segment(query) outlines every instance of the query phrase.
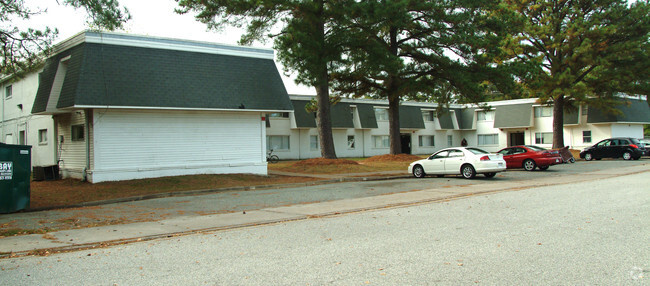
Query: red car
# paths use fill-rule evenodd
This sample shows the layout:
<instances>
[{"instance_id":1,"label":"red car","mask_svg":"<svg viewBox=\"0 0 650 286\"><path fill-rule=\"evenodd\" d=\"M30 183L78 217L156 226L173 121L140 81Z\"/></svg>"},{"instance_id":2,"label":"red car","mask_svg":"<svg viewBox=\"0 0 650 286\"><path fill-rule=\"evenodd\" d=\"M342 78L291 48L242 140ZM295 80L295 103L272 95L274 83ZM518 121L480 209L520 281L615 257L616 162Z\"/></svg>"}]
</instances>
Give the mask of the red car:
<instances>
[{"instance_id":1,"label":"red car","mask_svg":"<svg viewBox=\"0 0 650 286\"><path fill-rule=\"evenodd\" d=\"M527 145L523 146L514 146L505 148L497 152L498 154L502 154L508 168L523 168L528 171L533 171L536 167L542 170L547 170L552 165L559 164L563 162L563 161L558 151L545 149L537 146Z\"/></svg>"}]
</instances>

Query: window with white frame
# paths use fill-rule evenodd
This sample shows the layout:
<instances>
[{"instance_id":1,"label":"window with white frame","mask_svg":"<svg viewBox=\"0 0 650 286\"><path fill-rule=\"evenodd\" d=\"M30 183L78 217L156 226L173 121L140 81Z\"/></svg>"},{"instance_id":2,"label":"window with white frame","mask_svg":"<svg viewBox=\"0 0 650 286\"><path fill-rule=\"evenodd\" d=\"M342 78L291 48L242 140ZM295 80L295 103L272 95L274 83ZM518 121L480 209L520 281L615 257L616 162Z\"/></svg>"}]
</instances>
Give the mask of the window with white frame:
<instances>
[{"instance_id":1,"label":"window with white frame","mask_svg":"<svg viewBox=\"0 0 650 286\"><path fill-rule=\"evenodd\" d=\"M552 144L553 137L553 133L551 132L538 132L536 133L535 134L535 144Z\"/></svg>"},{"instance_id":2,"label":"window with white frame","mask_svg":"<svg viewBox=\"0 0 650 286\"><path fill-rule=\"evenodd\" d=\"M539 106L541 107L534 107L534 116L535 118L546 117L551 117L553 112L551 107L543 107Z\"/></svg>"},{"instance_id":3,"label":"window with white frame","mask_svg":"<svg viewBox=\"0 0 650 286\"><path fill-rule=\"evenodd\" d=\"M5 87L5 99L10 99L12 96L12 85L8 85L10 86Z\"/></svg>"},{"instance_id":4,"label":"window with white frame","mask_svg":"<svg viewBox=\"0 0 650 286\"><path fill-rule=\"evenodd\" d=\"M47 133L47 129L39 129L38 134L38 141L40 145L46 145L48 142Z\"/></svg>"},{"instance_id":5,"label":"window with white frame","mask_svg":"<svg viewBox=\"0 0 650 286\"><path fill-rule=\"evenodd\" d=\"M477 114L477 121L493 121L494 117L494 115L493 111L478 111Z\"/></svg>"},{"instance_id":6,"label":"window with white frame","mask_svg":"<svg viewBox=\"0 0 650 286\"><path fill-rule=\"evenodd\" d=\"M388 135L374 135L376 136L372 136L373 146L375 148L389 148L390 146L390 140Z\"/></svg>"},{"instance_id":7,"label":"window with white frame","mask_svg":"<svg viewBox=\"0 0 650 286\"><path fill-rule=\"evenodd\" d=\"M478 138L478 144L479 146L492 145L498 145L498 134L479 134L477 140Z\"/></svg>"},{"instance_id":8,"label":"window with white frame","mask_svg":"<svg viewBox=\"0 0 650 286\"><path fill-rule=\"evenodd\" d=\"M268 116L270 118L289 118L289 113L287 112L281 112L279 113L269 113Z\"/></svg>"},{"instance_id":9,"label":"window with white frame","mask_svg":"<svg viewBox=\"0 0 650 286\"><path fill-rule=\"evenodd\" d=\"M378 121L387 121L389 120L388 115L388 110L384 108L374 108L376 119Z\"/></svg>"},{"instance_id":10,"label":"window with white frame","mask_svg":"<svg viewBox=\"0 0 650 286\"><path fill-rule=\"evenodd\" d=\"M590 143L592 142L592 138L591 131L589 130L584 130L586 131L582 131L583 141L583 143Z\"/></svg>"},{"instance_id":11,"label":"window with white frame","mask_svg":"<svg viewBox=\"0 0 650 286\"><path fill-rule=\"evenodd\" d=\"M447 138L447 142L448 140L447 144L449 147L453 146L453 135L448 135Z\"/></svg>"},{"instance_id":12,"label":"window with white frame","mask_svg":"<svg viewBox=\"0 0 650 286\"><path fill-rule=\"evenodd\" d=\"M318 135L311 135L310 138L310 150L318 150L319 148L319 144Z\"/></svg>"},{"instance_id":13,"label":"window with white frame","mask_svg":"<svg viewBox=\"0 0 650 286\"><path fill-rule=\"evenodd\" d=\"M290 148L290 136L278 135L270 135L266 137L267 141L267 149L272 150L289 150Z\"/></svg>"},{"instance_id":14,"label":"window with white frame","mask_svg":"<svg viewBox=\"0 0 650 286\"><path fill-rule=\"evenodd\" d=\"M71 140L74 141L84 141L84 125L82 124L80 125L72 125L71 128Z\"/></svg>"},{"instance_id":15,"label":"window with white frame","mask_svg":"<svg viewBox=\"0 0 650 286\"><path fill-rule=\"evenodd\" d=\"M435 145L435 139L434 135L420 135L419 138L419 146L422 147L434 147Z\"/></svg>"},{"instance_id":16,"label":"window with white frame","mask_svg":"<svg viewBox=\"0 0 650 286\"><path fill-rule=\"evenodd\" d=\"M434 111L422 111L423 120L426 122L433 122L435 117L434 115Z\"/></svg>"},{"instance_id":17,"label":"window with white frame","mask_svg":"<svg viewBox=\"0 0 650 286\"><path fill-rule=\"evenodd\" d=\"M348 149L355 149L355 136L353 135L348 135L347 138L347 143Z\"/></svg>"}]
</instances>

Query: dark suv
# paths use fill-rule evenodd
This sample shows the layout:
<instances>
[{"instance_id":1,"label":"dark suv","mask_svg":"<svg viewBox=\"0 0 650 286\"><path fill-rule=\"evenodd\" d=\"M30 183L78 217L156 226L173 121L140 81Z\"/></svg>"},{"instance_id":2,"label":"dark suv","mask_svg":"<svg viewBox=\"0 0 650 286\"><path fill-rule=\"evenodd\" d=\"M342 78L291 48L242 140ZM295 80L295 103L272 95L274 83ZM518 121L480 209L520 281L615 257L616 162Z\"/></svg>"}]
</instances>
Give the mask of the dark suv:
<instances>
[{"instance_id":1,"label":"dark suv","mask_svg":"<svg viewBox=\"0 0 650 286\"><path fill-rule=\"evenodd\" d=\"M592 146L587 148L580 152L580 158L583 158L588 161L594 159L599 160L603 158L619 158L621 157L626 160L632 159L637 160L646 152L645 148L636 138L621 137L617 138L611 138L603 140Z\"/></svg>"}]
</instances>

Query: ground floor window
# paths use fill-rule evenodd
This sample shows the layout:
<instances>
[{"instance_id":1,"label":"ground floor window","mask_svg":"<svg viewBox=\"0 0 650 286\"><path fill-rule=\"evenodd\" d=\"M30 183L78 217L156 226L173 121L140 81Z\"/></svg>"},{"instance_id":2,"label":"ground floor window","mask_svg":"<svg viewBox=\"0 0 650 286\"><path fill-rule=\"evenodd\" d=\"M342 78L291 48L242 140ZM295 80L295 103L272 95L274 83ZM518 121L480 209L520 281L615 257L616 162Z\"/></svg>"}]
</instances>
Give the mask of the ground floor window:
<instances>
[{"instance_id":1,"label":"ground floor window","mask_svg":"<svg viewBox=\"0 0 650 286\"><path fill-rule=\"evenodd\" d=\"M319 148L319 144L318 135L311 135L310 138L310 150L318 150Z\"/></svg>"},{"instance_id":2,"label":"ground floor window","mask_svg":"<svg viewBox=\"0 0 650 286\"><path fill-rule=\"evenodd\" d=\"M271 135L272 136L267 136L267 149L278 150L288 150L290 149L290 145L289 136L285 136Z\"/></svg>"},{"instance_id":3,"label":"ground floor window","mask_svg":"<svg viewBox=\"0 0 650 286\"><path fill-rule=\"evenodd\" d=\"M435 146L434 139L435 137L432 135L420 135L419 138L419 146L422 147L433 147Z\"/></svg>"},{"instance_id":4,"label":"ground floor window","mask_svg":"<svg viewBox=\"0 0 650 286\"><path fill-rule=\"evenodd\" d=\"M347 141L348 149L355 149L355 136L353 135L348 135L347 137Z\"/></svg>"},{"instance_id":5,"label":"ground floor window","mask_svg":"<svg viewBox=\"0 0 650 286\"><path fill-rule=\"evenodd\" d=\"M38 132L38 140L39 144L44 145L45 145L48 143L47 136L47 129L40 129Z\"/></svg>"},{"instance_id":6,"label":"ground floor window","mask_svg":"<svg viewBox=\"0 0 650 286\"><path fill-rule=\"evenodd\" d=\"M583 139L583 143L591 143L592 141L591 132L590 130L588 131L583 131L582 133Z\"/></svg>"},{"instance_id":7,"label":"ground floor window","mask_svg":"<svg viewBox=\"0 0 650 286\"><path fill-rule=\"evenodd\" d=\"M71 128L71 140L74 141L83 141L84 139L84 126L83 124L81 125L72 125Z\"/></svg>"},{"instance_id":8,"label":"ground floor window","mask_svg":"<svg viewBox=\"0 0 650 286\"><path fill-rule=\"evenodd\" d=\"M447 137L448 145L447 143L448 147L449 147L453 146L453 135L448 135Z\"/></svg>"},{"instance_id":9,"label":"ground floor window","mask_svg":"<svg viewBox=\"0 0 650 286\"><path fill-rule=\"evenodd\" d=\"M552 144L553 134L552 132L537 132L539 133L535 133L535 143L538 144Z\"/></svg>"},{"instance_id":10,"label":"ground floor window","mask_svg":"<svg viewBox=\"0 0 650 286\"><path fill-rule=\"evenodd\" d=\"M379 135L375 136L372 136L373 146L375 148L389 148L390 146L390 140L388 135Z\"/></svg>"},{"instance_id":11,"label":"ground floor window","mask_svg":"<svg viewBox=\"0 0 650 286\"><path fill-rule=\"evenodd\" d=\"M479 146L488 145L498 145L498 134L479 134L478 137L478 144Z\"/></svg>"}]
</instances>

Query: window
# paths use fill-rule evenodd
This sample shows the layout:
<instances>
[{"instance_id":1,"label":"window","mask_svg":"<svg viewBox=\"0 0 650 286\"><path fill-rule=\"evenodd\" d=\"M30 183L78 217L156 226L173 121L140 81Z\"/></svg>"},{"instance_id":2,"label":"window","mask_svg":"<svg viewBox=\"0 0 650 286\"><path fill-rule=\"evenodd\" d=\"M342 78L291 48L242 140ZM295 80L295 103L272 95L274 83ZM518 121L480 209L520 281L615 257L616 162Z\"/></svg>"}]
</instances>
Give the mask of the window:
<instances>
[{"instance_id":1,"label":"window","mask_svg":"<svg viewBox=\"0 0 650 286\"><path fill-rule=\"evenodd\" d=\"M464 153L462 151L453 149L449 151L449 153L448 157L464 157Z\"/></svg>"},{"instance_id":2,"label":"window","mask_svg":"<svg viewBox=\"0 0 650 286\"><path fill-rule=\"evenodd\" d=\"M552 108L548 107L534 107L534 116L535 118L544 117L551 117L552 115Z\"/></svg>"},{"instance_id":3,"label":"window","mask_svg":"<svg viewBox=\"0 0 650 286\"><path fill-rule=\"evenodd\" d=\"M9 144L14 144L13 141L13 134L11 133L9 133L5 135L5 139L4 143Z\"/></svg>"},{"instance_id":4,"label":"window","mask_svg":"<svg viewBox=\"0 0 650 286\"><path fill-rule=\"evenodd\" d=\"M479 134L478 137L478 145L498 145L498 134Z\"/></svg>"},{"instance_id":5,"label":"window","mask_svg":"<svg viewBox=\"0 0 650 286\"><path fill-rule=\"evenodd\" d=\"M71 140L74 141L84 141L84 125L72 125L71 128Z\"/></svg>"},{"instance_id":6,"label":"window","mask_svg":"<svg viewBox=\"0 0 650 286\"><path fill-rule=\"evenodd\" d=\"M23 130L21 131L19 131L19 137L18 144L20 145L24 145L26 144L26 140L25 131Z\"/></svg>"},{"instance_id":7,"label":"window","mask_svg":"<svg viewBox=\"0 0 650 286\"><path fill-rule=\"evenodd\" d=\"M280 113L269 113L268 116L270 118L289 118L289 113L287 112L282 112Z\"/></svg>"},{"instance_id":8,"label":"window","mask_svg":"<svg viewBox=\"0 0 650 286\"><path fill-rule=\"evenodd\" d=\"M434 120L434 111L422 111L423 120L426 122L433 122Z\"/></svg>"},{"instance_id":9,"label":"window","mask_svg":"<svg viewBox=\"0 0 650 286\"><path fill-rule=\"evenodd\" d=\"M453 135L448 135L447 138L447 144L448 146L452 146L453 144Z\"/></svg>"},{"instance_id":10,"label":"window","mask_svg":"<svg viewBox=\"0 0 650 286\"><path fill-rule=\"evenodd\" d=\"M420 135L419 138L419 146L422 147L434 147L435 145L434 138L436 138L432 135Z\"/></svg>"},{"instance_id":11,"label":"window","mask_svg":"<svg viewBox=\"0 0 650 286\"><path fill-rule=\"evenodd\" d=\"M348 135L347 137L347 141L348 149L355 149L355 136L353 135Z\"/></svg>"},{"instance_id":12,"label":"window","mask_svg":"<svg viewBox=\"0 0 650 286\"><path fill-rule=\"evenodd\" d=\"M318 150L319 148L319 144L318 135L311 135L310 138L310 150Z\"/></svg>"},{"instance_id":13,"label":"window","mask_svg":"<svg viewBox=\"0 0 650 286\"><path fill-rule=\"evenodd\" d=\"M284 136L270 135L272 136L267 136L267 149L272 150L288 150L290 149L290 145L289 136Z\"/></svg>"},{"instance_id":14,"label":"window","mask_svg":"<svg viewBox=\"0 0 650 286\"><path fill-rule=\"evenodd\" d=\"M5 88L5 98L8 99L12 97L12 85L10 85Z\"/></svg>"},{"instance_id":15,"label":"window","mask_svg":"<svg viewBox=\"0 0 650 286\"><path fill-rule=\"evenodd\" d=\"M374 108L375 112L376 120L381 121L385 121L389 120L388 115L388 110L384 108Z\"/></svg>"},{"instance_id":16,"label":"window","mask_svg":"<svg viewBox=\"0 0 650 286\"><path fill-rule=\"evenodd\" d=\"M489 111L478 111L477 114L477 121L493 121L493 112Z\"/></svg>"},{"instance_id":17,"label":"window","mask_svg":"<svg viewBox=\"0 0 650 286\"><path fill-rule=\"evenodd\" d=\"M535 133L535 140L536 144L552 144L553 134L552 132L537 132L539 133Z\"/></svg>"},{"instance_id":18,"label":"window","mask_svg":"<svg viewBox=\"0 0 650 286\"><path fill-rule=\"evenodd\" d=\"M388 135L381 135L377 136L372 136L372 139L374 148L389 148L390 146L390 140Z\"/></svg>"},{"instance_id":19,"label":"window","mask_svg":"<svg viewBox=\"0 0 650 286\"><path fill-rule=\"evenodd\" d=\"M46 145L48 142L47 133L47 129L40 129L38 132L38 141L40 145Z\"/></svg>"},{"instance_id":20,"label":"window","mask_svg":"<svg viewBox=\"0 0 650 286\"><path fill-rule=\"evenodd\" d=\"M583 143L590 143L592 142L591 131L583 131L582 133L583 139Z\"/></svg>"},{"instance_id":21,"label":"window","mask_svg":"<svg viewBox=\"0 0 650 286\"><path fill-rule=\"evenodd\" d=\"M588 115L588 105L584 105L582 106L582 110L581 114L584 115Z\"/></svg>"}]
</instances>

